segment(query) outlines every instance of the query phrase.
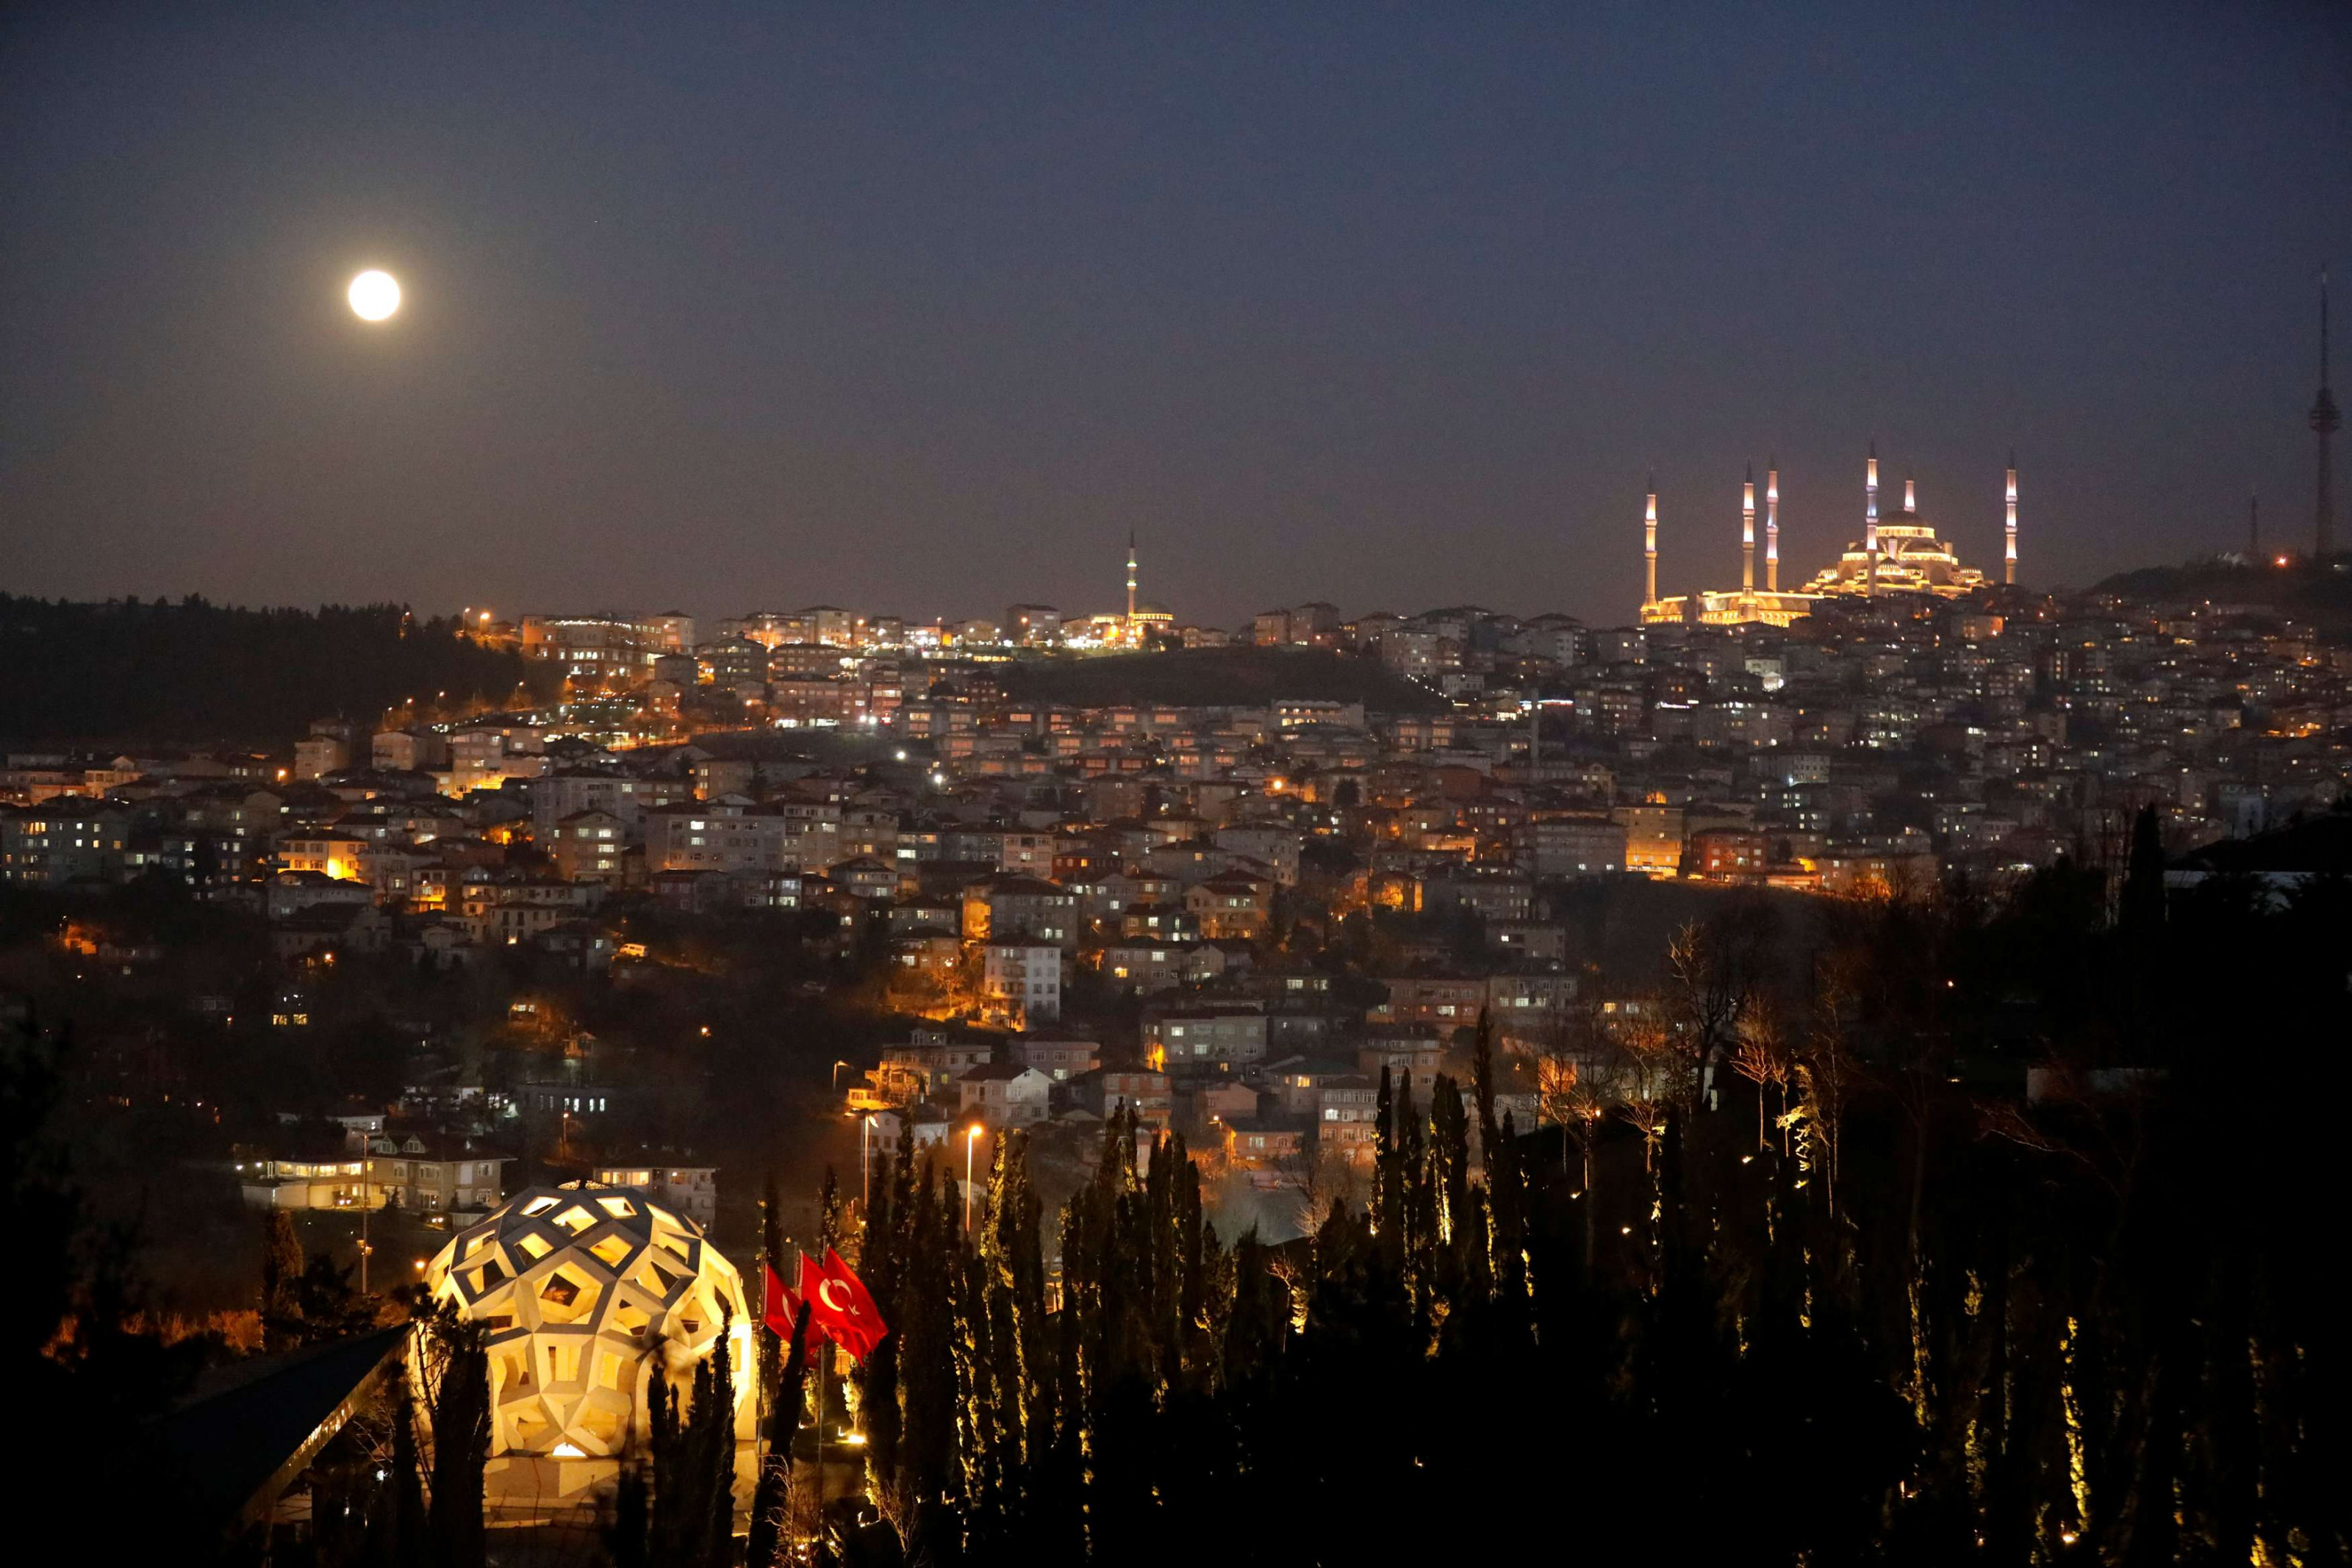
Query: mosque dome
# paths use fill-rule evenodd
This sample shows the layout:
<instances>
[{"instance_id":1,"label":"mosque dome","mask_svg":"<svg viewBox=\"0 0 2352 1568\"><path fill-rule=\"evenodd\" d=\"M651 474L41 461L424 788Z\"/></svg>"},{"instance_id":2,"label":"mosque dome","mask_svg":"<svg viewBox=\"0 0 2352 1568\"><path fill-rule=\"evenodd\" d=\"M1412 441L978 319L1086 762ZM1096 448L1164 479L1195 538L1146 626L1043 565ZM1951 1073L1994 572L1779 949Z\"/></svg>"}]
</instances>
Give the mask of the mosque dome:
<instances>
[{"instance_id":1,"label":"mosque dome","mask_svg":"<svg viewBox=\"0 0 2352 1568\"><path fill-rule=\"evenodd\" d=\"M1818 595L1864 591L1927 593L1951 597L1984 585L1983 573L1960 562L1953 547L1940 536L1930 517L1916 507L1915 486L1906 479L1903 507L1883 512L1877 521L1878 557L1874 578L1871 555L1864 539L1852 539L1839 559L1805 585L1805 592Z\"/></svg>"}]
</instances>

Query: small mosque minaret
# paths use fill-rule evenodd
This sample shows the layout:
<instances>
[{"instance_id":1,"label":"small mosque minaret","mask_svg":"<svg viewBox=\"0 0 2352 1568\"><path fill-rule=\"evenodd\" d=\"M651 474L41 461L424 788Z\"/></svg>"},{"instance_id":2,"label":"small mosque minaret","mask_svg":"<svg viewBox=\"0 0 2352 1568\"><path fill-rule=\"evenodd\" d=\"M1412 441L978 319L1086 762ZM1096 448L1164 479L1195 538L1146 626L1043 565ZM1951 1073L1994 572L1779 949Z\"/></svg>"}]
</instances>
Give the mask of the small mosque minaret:
<instances>
[{"instance_id":1,"label":"small mosque minaret","mask_svg":"<svg viewBox=\"0 0 2352 1568\"><path fill-rule=\"evenodd\" d=\"M1864 591L1866 596L1874 592L1877 572L1878 543L1878 466L1873 440L1866 462L1866 498L1864 549L1868 559L1868 570Z\"/></svg>"},{"instance_id":2,"label":"small mosque minaret","mask_svg":"<svg viewBox=\"0 0 2352 1568\"><path fill-rule=\"evenodd\" d=\"M1645 549L1646 587L1643 611L1654 610L1658 601L1657 586L1657 510L1654 478L1653 474L1650 477L1645 511Z\"/></svg>"},{"instance_id":3,"label":"small mosque minaret","mask_svg":"<svg viewBox=\"0 0 2352 1568\"><path fill-rule=\"evenodd\" d=\"M1768 459L1768 470L1766 501L1766 555L1767 591L1778 593L1778 536L1777 507L1778 504L1777 461L1776 457Z\"/></svg>"},{"instance_id":4,"label":"small mosque minaret","mask_svg":"<svg viewBox=\"0 0 2352 1568\"><path fill-rule=\"evenodd\" d=\"M1756 507L1752 460L1748 465L1743 487L1742 517L1743 593L1753 593L1755 587Z\"/></svg>"},{"instance_id":5,"label":"small mosque minaret","mask_svg":"<svg viewBox=\"0 0 2352 1568\"><path fill-rule=\"evenodd\" d=\"M2013 450L2010 454L2006 476L2006 497L2004 584L2013 586L2016 580L2018 534L2018 500L2017 472Z\"/></svg>"}]
</instances>

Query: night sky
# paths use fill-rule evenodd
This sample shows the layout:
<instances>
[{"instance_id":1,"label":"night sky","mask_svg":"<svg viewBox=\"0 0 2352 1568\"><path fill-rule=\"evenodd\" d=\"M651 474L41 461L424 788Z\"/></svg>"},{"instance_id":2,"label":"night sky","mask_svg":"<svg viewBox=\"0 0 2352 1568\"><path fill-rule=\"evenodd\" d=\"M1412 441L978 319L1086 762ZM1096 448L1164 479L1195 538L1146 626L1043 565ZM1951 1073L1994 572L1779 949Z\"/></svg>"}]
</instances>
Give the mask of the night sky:
<instances>
[{"instance_id":1,"label":"night sky","mask_svg":"<svg viewBox=\"0 0 2352 1568\"><path fill-rule=\"evenodd\" d=\"M1786 584L1860 533L1862 452L1874 434L1891 494L1907 469L1965 558L1997 573L2002 458L2019 452L2026 581L2069 582L2242 543L2248 487L2261 488L2266 538L2310 538L2316 268L2338 257L2340 339L2352 340L2352 5L1683 6L10 6L0 37L0 591L81 597L199 593L229 601L732 612L825 601L919 619L995 614L1013 601L1113 608L1129 526L1141 535L1145 596L1206 625L1314 597L1355 612L1468 602L1622 623L1639 601L1643 475L1659 477L1664 591L1736 584L1741 465L1780 455ZM407 304L381 328L355 320L342 289L370 265L398 275Z\"/></svg>"}]
</instances>

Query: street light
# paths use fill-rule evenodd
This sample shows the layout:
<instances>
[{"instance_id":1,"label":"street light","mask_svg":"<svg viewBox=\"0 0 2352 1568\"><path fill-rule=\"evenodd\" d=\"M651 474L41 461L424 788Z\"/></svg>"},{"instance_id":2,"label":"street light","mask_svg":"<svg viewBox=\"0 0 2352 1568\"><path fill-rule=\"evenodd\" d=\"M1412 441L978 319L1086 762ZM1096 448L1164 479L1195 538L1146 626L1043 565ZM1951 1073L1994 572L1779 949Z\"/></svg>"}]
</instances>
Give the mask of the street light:
<instances>
[{"instance_id":1,"label":"street light","mask_svg":"<svg viewBox=\"0 0 2352 1568\"><path fill-rule=\"evenodd\" d=\"M861 1224L865 1223L863 1216L870 1212L871 1163L870 1144L875 1113L868 1111L861 1116L861 1169L863 1180L861 1201Z\"/></svg>"},{"instance_id":2,"label":"street light","mask_svg":"<svg viewBox=\"0 0 2352 1568\"><path fill-rule=\"evenodd\" d=\"M831 1072L831 1089L838 1091L838 1073L841 1069L855 1065L846 1060L837 1060L833 1062Z\"/></svg>"},{"instance_id":3,"label":"street light","mask_svg":"<svg viewBox=\"0 0 2352 1568\"><path fill-rule=\"evenodd\" d=\"M362 1233L358 1247L362 1295L367 1294L369 1288L369 1261L373 1249L369 1237L372 1186L369 1155L363 1144L362 1152L361 1171L362 1178Z\"/></svg>"},{"instance_id":4,"label":"street light","mask_svg":"<svg viewBox=\"0 0 2352 1568\"><path fill-rule=\"evenodd\" d=\"M974 1124L967 1131L967 1175L964 1192L963 1228L968 1235L971 1228L971 1201L976 1144L982 1129L979 1124Z\"/></svg>"}]
</instances>

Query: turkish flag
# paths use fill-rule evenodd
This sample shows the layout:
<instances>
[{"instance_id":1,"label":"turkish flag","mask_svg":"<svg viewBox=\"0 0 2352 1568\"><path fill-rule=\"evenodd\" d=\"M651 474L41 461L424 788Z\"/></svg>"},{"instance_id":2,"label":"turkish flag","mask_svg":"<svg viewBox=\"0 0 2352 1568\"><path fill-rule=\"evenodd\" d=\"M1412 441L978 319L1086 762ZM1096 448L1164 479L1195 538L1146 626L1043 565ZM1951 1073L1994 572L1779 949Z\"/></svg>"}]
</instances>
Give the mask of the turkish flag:
<instances>
[{"instance_id":1,"label":"turkish flag","mask_svg":"<svg viewBox=\"0 0 2352 1568\"><path fill-rule=\"evenodd\" d=\"M790 1341L802 1303L794 1292L784 1285L772 1263L763 1263L764 1281L763 1322L782 1339Z\"/></svg>"},{"instance_id":2,"label":"turkish flag","mask_svg":"<svg viewBox=\"0 0 2352 1568\"><path fill-rule=\"evenodd\" d=\"M803 1255L801 1286L810 1308L812 1322L860 1364L887 1333L872 1296L836 1253L829 1249L824 1264Z\"/></svg>"},{"instance_id":3,"label":"turkish flag","mask_svg":"<svg viewBox=\"0 0 2352 1568\"><path fill-rule=\"evenodd\" d=\"M872 1335L877 1341L887 1332L876 1302L863 1283L835 1250L829 1249L825 1261L827 1274L843 1281L853 1294L855 1310L861 1322L872 1324Z\"/></svg>"}]
</instances>

